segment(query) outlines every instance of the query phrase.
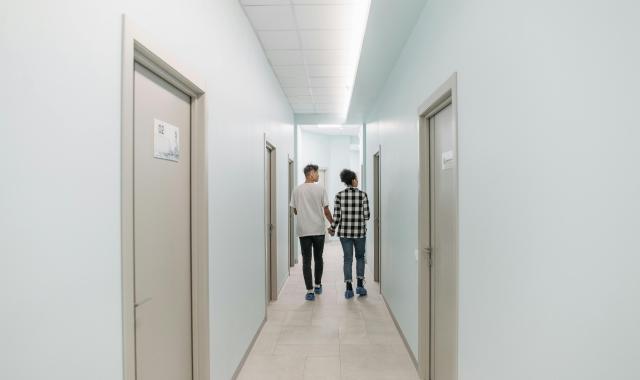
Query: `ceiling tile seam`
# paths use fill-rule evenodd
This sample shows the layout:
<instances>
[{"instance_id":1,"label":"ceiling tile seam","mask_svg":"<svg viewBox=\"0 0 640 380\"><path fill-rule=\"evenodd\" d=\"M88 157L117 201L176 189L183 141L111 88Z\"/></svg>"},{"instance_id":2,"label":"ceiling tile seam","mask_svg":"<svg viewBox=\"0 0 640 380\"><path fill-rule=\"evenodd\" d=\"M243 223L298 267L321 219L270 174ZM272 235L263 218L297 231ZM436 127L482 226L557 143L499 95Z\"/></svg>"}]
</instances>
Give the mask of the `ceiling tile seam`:
<instances>
[{"instance_id":1,"label":"ceiling tile seam","mask_svg":"<svg viewBox=\"0 0 640 380\"><path fill-rule=\"evenodd\" d=\"M306 80L308 89L308 92L311 97L311 103L313 104L314 112L316 108L315 106L315 102L311 88L311 81L307 64L307 60L306 56L302 53L303 64L306 75ZM296 31L299 43L300 51L303 51L302 39L300 31L300 27L298 22L298 18L292 0L290 0L290 4L293 14L294 24L296 27Z\"/></svg>"}]
</instances>

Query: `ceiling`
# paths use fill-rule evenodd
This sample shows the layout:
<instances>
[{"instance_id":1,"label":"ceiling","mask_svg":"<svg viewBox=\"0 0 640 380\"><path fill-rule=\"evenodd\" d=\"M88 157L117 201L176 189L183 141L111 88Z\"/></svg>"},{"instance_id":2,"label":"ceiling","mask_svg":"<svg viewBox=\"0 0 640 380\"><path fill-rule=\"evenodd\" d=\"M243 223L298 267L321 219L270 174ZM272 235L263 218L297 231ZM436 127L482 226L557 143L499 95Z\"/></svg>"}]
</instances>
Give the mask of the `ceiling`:
<instances>
[{"instance_id":1,"label":"ceiling","mask_svg":"<svg viewBox=\"0 0 640 380\"><path fill-rule=\"evenodd\" d=\"M401 54L407 40L411 34L427 0L372 0L371 6L352 96L350 100L350 106L346 123L367 123L367 116L374 106L378 96ZM315 122L322 122L320 119Z\"/></svg>"},{"instance_id":2,"label":"ceiling","mask_svg":"<svg viewBox=\"0 0 640 380\"><path fill-rule=\"evenodd\" d=\"M358 137L361 131L362 125L346 125L301 125L299 126L301 130L318 134L337 136L353 136Z\"/></svg>"},{"instance_id":3,"label":"ceiling","mask_svg":"<svg viewBox=\"0 0 640 380\"><path fill-rule=\"evenodd\" d=\"M261 43L277 77L293 109L295 114L318 114L331 115L346 118L356 73L369 8L370 0L240 0L243 7Z\"/></svg>"}]
</instances>

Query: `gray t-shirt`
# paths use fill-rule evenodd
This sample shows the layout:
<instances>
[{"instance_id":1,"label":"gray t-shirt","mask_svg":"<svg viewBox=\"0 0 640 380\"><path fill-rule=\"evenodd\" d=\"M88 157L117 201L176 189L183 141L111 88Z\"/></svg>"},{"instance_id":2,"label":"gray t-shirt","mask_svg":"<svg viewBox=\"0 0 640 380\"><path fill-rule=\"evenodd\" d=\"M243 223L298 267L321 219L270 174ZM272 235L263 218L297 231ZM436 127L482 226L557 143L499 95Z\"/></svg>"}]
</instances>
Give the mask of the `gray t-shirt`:
<instances>
[{"instance_id":1,"label":"gray t-shirt","mask_svg":"<svg viewBox=\"0 0 640 380\"><path fill-rule=\"evenodd\" d=\"M297 209L297 234L299 237L325 235L324 207L329 206L328 196L324 187L316 183L303 183L294 189L290 204L291 207Z\"/></svg>"}]
</instances>

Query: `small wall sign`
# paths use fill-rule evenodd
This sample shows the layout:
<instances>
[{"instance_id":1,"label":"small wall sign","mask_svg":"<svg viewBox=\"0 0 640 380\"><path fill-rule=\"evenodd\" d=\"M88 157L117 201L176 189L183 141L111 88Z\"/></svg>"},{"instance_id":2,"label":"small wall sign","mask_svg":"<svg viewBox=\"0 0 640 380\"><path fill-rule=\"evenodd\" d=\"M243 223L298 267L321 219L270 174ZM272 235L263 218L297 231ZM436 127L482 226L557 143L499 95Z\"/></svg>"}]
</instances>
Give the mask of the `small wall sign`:
<instances>
[{"instance_id":1,"label":"small wall sign","mask_svg":"<svg viewBox=\"0 0 640 380\"><path fill-rule=\"evenodd\" d=\"M154 157L157 158L178 162L180 155L179 132L179 128L163 121L154 119Z\"/></svg>"}]
</instances>

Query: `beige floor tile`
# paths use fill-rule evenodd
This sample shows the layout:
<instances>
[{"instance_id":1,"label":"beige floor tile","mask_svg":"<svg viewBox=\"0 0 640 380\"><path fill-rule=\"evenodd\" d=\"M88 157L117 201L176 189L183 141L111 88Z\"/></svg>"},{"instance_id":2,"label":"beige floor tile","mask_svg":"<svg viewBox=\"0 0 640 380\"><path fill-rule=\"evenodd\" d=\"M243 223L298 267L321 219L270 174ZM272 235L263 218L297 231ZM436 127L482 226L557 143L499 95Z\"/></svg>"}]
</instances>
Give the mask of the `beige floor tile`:
<instances>
[{"instance_id":1,"label":"beige floor tile","mask_svg":"<svg viewBox=\"0 0 640 380\"><path fill-rule=\"evenodd\" d=\"M283 355L295 357L313 357L320 356L325 357L330 356L334 356L338 357L340 354L340 344L276 344L274 351L274 355Z\"/></svg>"},{"instance_id":2,"label":"beige floor tile","mask_svg":"<svg viewBox=\"0 0 640 380\"><path fill-rule=\"evenodd\" d=\"M339 332L338 328L330 327L306 326L285 326L281 332L278 340L278 344L334 344L339 343Z\"/></svg>"},{"instance_id":3,"label":"beige floor tile","mask_svg":"<svg viewBox=\"0 0 640 380\"><path fill-rule=\"evenodd\" d=\"M334 357L308 357L305 362L304 375L304 380L341 380L341 374L340 359L339 355Z\"/></svg>"}]
</instances>

